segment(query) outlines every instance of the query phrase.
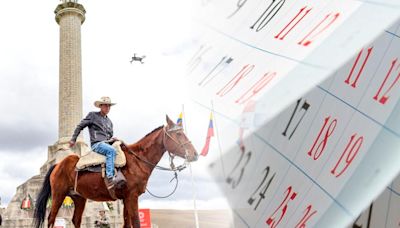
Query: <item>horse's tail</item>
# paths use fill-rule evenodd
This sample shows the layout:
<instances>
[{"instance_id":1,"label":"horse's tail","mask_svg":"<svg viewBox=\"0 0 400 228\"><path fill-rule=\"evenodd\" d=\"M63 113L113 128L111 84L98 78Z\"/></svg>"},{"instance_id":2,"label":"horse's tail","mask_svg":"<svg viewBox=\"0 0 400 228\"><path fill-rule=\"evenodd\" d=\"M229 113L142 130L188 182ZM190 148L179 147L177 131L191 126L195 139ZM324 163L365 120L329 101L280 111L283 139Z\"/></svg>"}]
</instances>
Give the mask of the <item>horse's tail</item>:
<instances>
[{"instance_id":1,"label":"horse's tail","mask_svg":"<svg viewBox=\"0 0 400 228\"><path fill-rule=\"evenodd\" d=\"M56 165L52 165L54 166L51 166L46 175L40 192L37 197L37 200L35 205L34 216L34 226L35 228L39 228L43 225L46 213L46 208L48 200L51 195L51 193L50 176Z\"/></svg>"}]
</instances>

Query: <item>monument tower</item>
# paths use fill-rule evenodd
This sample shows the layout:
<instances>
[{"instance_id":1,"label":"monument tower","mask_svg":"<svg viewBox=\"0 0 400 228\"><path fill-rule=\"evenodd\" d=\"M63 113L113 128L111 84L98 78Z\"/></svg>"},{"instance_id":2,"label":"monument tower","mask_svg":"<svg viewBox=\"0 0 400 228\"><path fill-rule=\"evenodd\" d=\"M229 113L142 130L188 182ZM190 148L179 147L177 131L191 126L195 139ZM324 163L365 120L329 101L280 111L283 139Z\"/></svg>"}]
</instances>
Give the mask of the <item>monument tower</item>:
<instances>
[{"instance_id":1,"label":"monument tower","mask_svg":"<svg viewBox=\"0 0 400 228\"><path fill-rule=\"evenodd\" d=\"M83 6L76 1L68 1L64 0L63 3L58 5L55 11L56 17L56 21L60 27L59 66L59 142L61 143L65 141L65 139L69 140L77 124L82 118L82 72L81 49L81 25L85 20L85 10Z\"/></svg>"},{"instance_id":2,"label":"monument tower","mask_svg":"<svg viewBox=\"0 0 400 228\"><path fill-rule=\"evenodd\" d=\"M66 148L76 126L82 118L82 68L81 45L81 26L85 20L85 8L75 0L64 0L59 4L55 10L55 21L60 25L59 62L59 118L58 141L50 148L48 159L50 161L54 159L56 163L71 152ZM79 154L87 148L80 136L76 148L74 148L75 152Z\"/></svg>"}]
</instances>

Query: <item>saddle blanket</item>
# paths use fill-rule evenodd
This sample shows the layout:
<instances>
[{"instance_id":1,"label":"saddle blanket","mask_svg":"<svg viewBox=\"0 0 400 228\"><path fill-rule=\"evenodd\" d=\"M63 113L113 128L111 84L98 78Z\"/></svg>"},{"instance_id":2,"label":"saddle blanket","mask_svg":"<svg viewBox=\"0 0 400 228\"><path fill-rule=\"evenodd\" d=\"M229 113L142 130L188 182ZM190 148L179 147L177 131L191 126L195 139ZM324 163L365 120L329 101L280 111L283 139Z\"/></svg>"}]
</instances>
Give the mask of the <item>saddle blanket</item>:
<instances>
[{"instance_id":1,"label":"saddle blanket","mask_svg":"<svg viewBox=\"0 0 400 228\"><path fill-rule=\"evenodd\" d=\"M100 154L93 151L90 151L89 153L83 156L81 156L77 164L76 165L76 169L78 170L82 170L88 167L104 164L106 160L106 156ZM112 145L116 150L117 151L116 155L114 167L119 168L125 166L126 162L126 158L125 155L120 146L122 142L121 141L117 141Z\"/></svg>"}]
</instances>

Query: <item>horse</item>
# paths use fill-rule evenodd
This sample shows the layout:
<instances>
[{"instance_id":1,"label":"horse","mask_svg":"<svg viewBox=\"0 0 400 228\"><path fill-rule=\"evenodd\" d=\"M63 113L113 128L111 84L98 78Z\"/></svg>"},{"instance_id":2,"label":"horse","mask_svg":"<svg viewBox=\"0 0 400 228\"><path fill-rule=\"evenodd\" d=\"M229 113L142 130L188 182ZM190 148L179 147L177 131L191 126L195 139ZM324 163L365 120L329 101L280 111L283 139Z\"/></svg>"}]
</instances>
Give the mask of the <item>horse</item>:
<instances>
[{"instance_id":1,"label":"horse","mask_svg":"<svg viewBox=\"0 0 400 228\"><path fill-rule=\"evenodd\" d=\"M121 146L126 158L126 165L120 169L126 179L126 185L119 189L115 189L115 194L117 198L123 200L124 208L123 214L125 228L139 228L140 224L138 213L138 197L145 192L148 180L154 168L166 151L172 156L178 156L183 158L188 162L196 161L198 158L198 154L192 144L184 133L182 124L176 124L166 115L167 125L156 128L141 139L135 143ZM76 228L80 227L83 213L87 199L98 201L114 201L106 187L101 173L85 172L80 171L78 176L75 166L79 159L78 155L69 155L57 164L53 165L47 172L42 188L39 192L34 211L34 227L38 228L43 227L46 211L46 205L50 196L52 199L52 204L48 218L48 228L53 227L59 209L65 197L70 196L73 200L75 207L72 222ZM76 194L71 194L76 182Z\"/></svg>"}]
</instances>

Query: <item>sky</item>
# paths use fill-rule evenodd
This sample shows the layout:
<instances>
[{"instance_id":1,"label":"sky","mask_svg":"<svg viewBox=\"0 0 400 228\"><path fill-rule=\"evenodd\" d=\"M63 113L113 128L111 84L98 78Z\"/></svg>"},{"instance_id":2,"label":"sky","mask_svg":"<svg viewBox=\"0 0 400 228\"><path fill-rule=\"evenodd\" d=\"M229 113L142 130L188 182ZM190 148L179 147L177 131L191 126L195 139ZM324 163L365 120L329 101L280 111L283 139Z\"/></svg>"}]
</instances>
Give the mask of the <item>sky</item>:
<instances>
[{"instance_id":1,"label":"sky","mask_svg":"<svg viewBox=\"0 0 400 228\"><path fill-rule=\"evenodd\" d=\"M190 18L191 14L190 1L184 0L163 1L155 0L85 1L79 1L86 9L86 20L82 26L83 117L90 111L96 110L92 103L102 96L109 96L117 105L113 106L109 115L114 124L115 136L129 143L133 143L158 126L165 124L165 115L168 114L173 120L177 118L183 107L186 91L182 78L185 70L183 66L191 52L187 40L191 33L190 26ZM58 91L59 27L55 20L54 10L60 2L52 0L30 1L2 1L0 48L0 95L2 99L0 119L0 194L2 207L7 205L15 193L17 187L33 176L39 174L39 169L47 161L47 147L58 140ZM193 188L188 169L179 174L179 184L177 192L167 200L157 200L146 193L140 199L140 203L143 207L184 209L193 207L193 194L196 194L198 209L226 208L227 204L219 190L206 171L207 156L192 164L195 183ZM153 193L163 195L170 193L174 186L169 181L173 174L154 171L148 186ZM203 134L187 133L199 153L204 142L207 122ZM131 64L130 60L134 53L145 55L144 64L136 62ZM84 139L89 142L88 133ZM200 191L207 185L207 191Z\"/></svg>"}]
</instances>

